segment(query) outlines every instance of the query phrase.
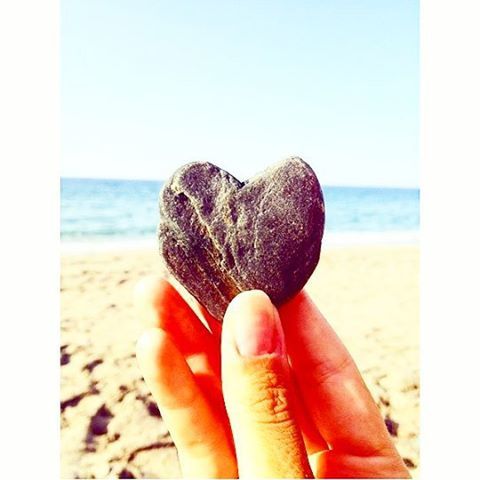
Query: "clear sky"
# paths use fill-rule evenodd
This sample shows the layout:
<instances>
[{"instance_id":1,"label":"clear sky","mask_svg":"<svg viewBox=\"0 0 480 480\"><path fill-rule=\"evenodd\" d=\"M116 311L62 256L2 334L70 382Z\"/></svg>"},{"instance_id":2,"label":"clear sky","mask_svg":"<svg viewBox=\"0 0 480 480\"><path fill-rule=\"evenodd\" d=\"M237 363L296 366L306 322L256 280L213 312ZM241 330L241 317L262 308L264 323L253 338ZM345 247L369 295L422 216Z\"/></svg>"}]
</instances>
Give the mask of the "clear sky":
<instances>
[{"instance_id":1,"label":"clear sky","mask_svg":"<svg viewBox=\"0 0 480 480\"><path fill-rule=\"evenodd\" d=\"M164 179L183 163L204 159L225 168L240 179L245 179L284 157L298 154L313 166L323 185L345 185L418 186L419 134L418 2L414 0L342 0L280 1L188 0L172 1L149 0L62 0L61 34L62 176L146 179Z\"/></svg>"}]
</instances>

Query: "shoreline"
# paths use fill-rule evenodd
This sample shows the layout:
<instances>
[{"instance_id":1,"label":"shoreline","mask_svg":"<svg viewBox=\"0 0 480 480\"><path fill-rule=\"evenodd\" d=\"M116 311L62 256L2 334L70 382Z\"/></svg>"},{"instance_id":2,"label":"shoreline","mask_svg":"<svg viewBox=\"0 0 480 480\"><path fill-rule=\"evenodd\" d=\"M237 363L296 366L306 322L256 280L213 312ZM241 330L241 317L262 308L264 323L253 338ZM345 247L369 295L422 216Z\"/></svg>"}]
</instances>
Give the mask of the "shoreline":
<instances>
[{"instance_id":1,"label":"shoreline","mask_svg":"<svg viewBox=\"0 0 480 480\"><path fill-rule=\"evenodd\" d=\"M372 246L419 246L420 240L420 232L416 230L414 231L396 231L374 232L337 232L325 234L322 243L322 248L327 249L343 247ZM143 237L139 238L120 238L116 239L110 238L107 239L61 240L60 245L60 252L62 256L69 255L82 255L89 254L132 251L157 250L157 241L155 237Z\"/></svg>"}]
</instances>

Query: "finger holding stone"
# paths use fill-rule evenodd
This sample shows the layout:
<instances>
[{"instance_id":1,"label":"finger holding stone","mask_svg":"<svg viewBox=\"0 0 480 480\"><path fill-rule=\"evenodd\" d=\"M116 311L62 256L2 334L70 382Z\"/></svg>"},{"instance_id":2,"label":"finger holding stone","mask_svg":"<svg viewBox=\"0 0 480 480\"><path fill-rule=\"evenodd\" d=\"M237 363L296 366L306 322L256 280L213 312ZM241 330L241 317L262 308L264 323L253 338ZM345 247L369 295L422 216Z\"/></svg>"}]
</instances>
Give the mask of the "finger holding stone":
<instances>
[{"instance_id":1,"label":"finger holding stone","mask_svg":"<svg viewBox=\"0 0 480 480\"><path fill-rule=\"evenodd\" d=\"M291 397L293 393L289 379L288 365L282 330L277 311L266 294L260 291L250 291L239 294L230 304L225 315L222 337L222 382L225 402L234 438L240 477L251 478L311 478L312 474L301 432L296 419Z\"/></svg>"},{"instance_id":2,"label":"finger holding stone","mask_svg":"<svg viewBox=\"0 0 480 480\"><path fill-rule=\"evenodd\" d=\"M206 351L217 357L215 353L214 343L211 335L192 309L174 287L164 277L150 276L141 280L137 285L134 292L134 303L137 315L146 327L157 327L161 328L169 333L184 355L191 355Z\"/></svg>"},{"instance_id":3,"label":"finger holding stone","mask_svg":"<svg viewBox=\"0 0 480 480\"><path fill-rule=\"evenodd\" d=\"M197 316L208 329L215 339L215 343L220 344L222 325L217 319L213 317L207 309L196 299L188 291L174 276L169 281Z\"/></svg>"}]
</instances>

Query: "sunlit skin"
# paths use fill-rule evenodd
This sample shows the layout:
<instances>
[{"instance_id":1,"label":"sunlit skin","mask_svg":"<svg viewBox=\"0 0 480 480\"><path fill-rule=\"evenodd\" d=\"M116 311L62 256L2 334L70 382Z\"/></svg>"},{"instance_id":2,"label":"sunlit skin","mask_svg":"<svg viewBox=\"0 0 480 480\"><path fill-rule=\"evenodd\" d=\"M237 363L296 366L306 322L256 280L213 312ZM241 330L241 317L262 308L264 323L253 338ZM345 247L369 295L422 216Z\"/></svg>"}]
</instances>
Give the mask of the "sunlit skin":
<instances>
[{"instance_id":1,"label":"sunlit skin","mask_svg":"<svg viewBox=\"0 0 480 480\"><path fill-rule=\"evenodd\" d=\"M177 448L183 476L202 478L296 478L305 477L328 478L410 478L408 471L393 444L380 414L350 354L304 290L277 310L271 303L267 295L260 291L243 292L232 301L221 324L164 279L149 277L136 286L135 296L136 312L146 328L137 345L137 355L144 378L154 397Z\"/></svg>"}]
</instances>

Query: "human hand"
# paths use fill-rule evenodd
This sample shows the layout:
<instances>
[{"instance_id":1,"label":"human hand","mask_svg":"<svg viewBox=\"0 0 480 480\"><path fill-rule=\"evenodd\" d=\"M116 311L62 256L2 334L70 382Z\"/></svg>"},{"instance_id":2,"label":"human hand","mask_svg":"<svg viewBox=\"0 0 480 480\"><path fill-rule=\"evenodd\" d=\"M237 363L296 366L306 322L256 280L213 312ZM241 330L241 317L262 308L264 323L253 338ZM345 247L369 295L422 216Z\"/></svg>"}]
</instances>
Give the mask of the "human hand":
<instances>
[{"instance_id":1,"label":"human hand","mask_svg":"<svg viewBox=\"0 0 480 480\"><path fill-rule=\"evenodd\" d=\"M262 291L241 292L231 303L225 315L223 326L197 305L200 316L166 280L152 278L141 282L136 291L136 304L140 316L149 327L138 341L137 354L142 373L157 403L177 449L184 477L223 478L242 477L297 478L309 477L326 478L409 478L409 474L391 440L382 418L348 351L304 291L277 310ZM198 317L203 316L210 329Z\"/></svg>"}]
</instances>

